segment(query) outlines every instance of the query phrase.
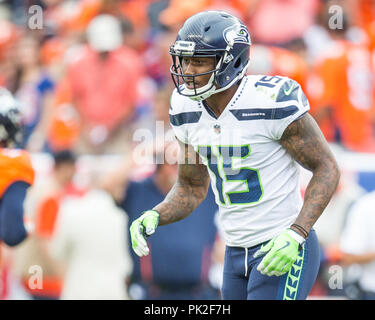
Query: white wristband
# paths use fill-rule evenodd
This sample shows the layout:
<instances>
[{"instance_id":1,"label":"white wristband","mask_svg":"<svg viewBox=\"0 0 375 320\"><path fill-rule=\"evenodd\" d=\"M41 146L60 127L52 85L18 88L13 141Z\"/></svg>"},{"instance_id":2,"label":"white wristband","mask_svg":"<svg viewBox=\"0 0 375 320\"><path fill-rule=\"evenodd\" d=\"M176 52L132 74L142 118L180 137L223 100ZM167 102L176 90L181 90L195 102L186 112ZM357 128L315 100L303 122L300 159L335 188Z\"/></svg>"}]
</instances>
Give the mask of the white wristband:
<instances>
[{"instance_id":1,"label":"white wristband","mask_svg":"<svg viewBox=\"0 0 375 320\"><path fill-rule=\"evenodd\" d=\"M299 234L293 230L292 229L288 229L288 234L301 245L307 240Z\"/></svg>"}]
</instances>

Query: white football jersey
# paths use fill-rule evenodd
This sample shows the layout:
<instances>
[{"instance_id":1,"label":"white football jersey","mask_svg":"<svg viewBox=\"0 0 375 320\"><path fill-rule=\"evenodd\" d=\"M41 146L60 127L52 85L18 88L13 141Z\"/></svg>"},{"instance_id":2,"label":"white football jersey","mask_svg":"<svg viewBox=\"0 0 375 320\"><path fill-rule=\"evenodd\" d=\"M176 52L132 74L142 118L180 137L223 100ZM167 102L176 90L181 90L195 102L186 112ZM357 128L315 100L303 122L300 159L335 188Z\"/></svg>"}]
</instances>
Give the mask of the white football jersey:
<instances>
[{"instance_id":1,"label":"white football jersey","mask_svg":"<svg viewBox=\"0 0 375 320\"><path fill-rule=\"evenodd\" d=\"M299 166L279 143L280 138L288 125L309 110L309 104L299 84L289 78L278 76L253 75L244 77L234 96L218 118L204 102L197 102L174 91L171 98L170 121L176 136L180 141L191 145L200 156L201 161L208 167L212 187L219 209L219 224L228 246L251 247L274 237L291 225L295 220L302 206L302 201L299 184Z\"/></svg>"}]
</instances>

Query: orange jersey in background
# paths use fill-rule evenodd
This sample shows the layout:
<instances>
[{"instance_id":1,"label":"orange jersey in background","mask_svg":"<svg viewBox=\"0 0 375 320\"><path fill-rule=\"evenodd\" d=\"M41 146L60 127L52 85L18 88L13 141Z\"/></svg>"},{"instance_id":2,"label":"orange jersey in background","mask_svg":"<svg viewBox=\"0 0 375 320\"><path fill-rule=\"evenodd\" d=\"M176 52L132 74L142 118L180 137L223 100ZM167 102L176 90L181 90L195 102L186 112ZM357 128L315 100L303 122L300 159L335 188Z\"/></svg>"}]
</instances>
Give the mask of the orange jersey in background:
<instances>
[{"instance_id":1,"label":"orange jersey in background","mask_svg":"<svg viewBox=\"0 0 375 320\"><path fill-rule=\"evenodd\" d=\"M2 148L0 151L0 199L8 187L13 183L17 181L23 181L31 185L33 184L35 174L32 166L30 156L26 151L18 149L12 149Z\"/></svg>"},{"instance_id":2,"label":"orange jersey in background","mask_svg":"<svg viewBox=\"0 0 375 320\"><path fill-rule=\"evenodd\" d=\"M374 91L374 83L371 58L370 53L365 46L358 45L343 41L336 41L326 56L321 58L313 68L312 74L309 80L308 89L308 95L310 99L311 109L311 113L316 115L324 108L328 106L332 109L332 116L329 120L327 116L318 122L328 141L333 141L334 137L334 126L338 127L341 137L341 143L345 146L355 151L370 152L375 150L375 140L373 131L373 127L375 110L373 97Z\"/></svg>"},{"instance_id":3,"label":"orange jersey in background","mask_svg":"<svg viewBox=\"0 0 375 320\"><path fill-rule=\"evenodd\" d=\"M300 56L293 52L284 48L261 45L253 45L250 50L250 64L248 70L248 74L262 74L274 76L277 75L289 77L299 83L304 91L305 85L308 74L308 67L305 61Z\"/></svg>"},{"instance_id":4,"label":"orange jersey in background","mask_svg":"<svg viewBox=\"0 0 375 320\"><path fill-rule=\"evenodd\" d=\"M351 13L353 24L362 28L366 30L369 25L374 21L375 17L375 2L372 0L347 0L347 4L348 8L347 8Z\"/></svg>"},{"instance_id":5,"label":"orange jersey in background","mask_svg":"<svg viewBox=\"0 0 375 320\"><path fill-rule=\"evenodd\" d=\"M271 47L273 67L273 75L280 75L288 77L294 80L300 84L303 90L305 90L305 83L307 78L308 72L308 67L306 63L300 56L293 52L289 50L277 47Z\"/></svg>"},{"instance_id":6,"label":"orange jersey in background","mask_svg":"<svg viewBox=\"0 0 375 320\"><path fill-rule=\"evenodd\" d=\"M0 148L0 198L1 198L9 186L13 183L17 181L23 181L32 185L34 180L34 171L31 164L31 160L28 153L26 151L18 149L14 149ZM7 281L7 276L8 268L5 261L3 261L2 254L2 243L0 240L0 300L4 299L7 295L7 290L8 286Z\"/></svg>"},{"instance_id":7,"label":"orange jersey in background","mask_svg":"<svg viewBox=\"0 0 375 320\"><path fill-rule=\"evenodd\" d=\"M51 119L50 129L48 133L48 142L53 151L73 148L79 137L81 128L81 120L79 115L73 104L73 98L72 89L70 85L68 77L64 77L59 80L56 86L53 109Z\"/></svg>"}]
</instances>

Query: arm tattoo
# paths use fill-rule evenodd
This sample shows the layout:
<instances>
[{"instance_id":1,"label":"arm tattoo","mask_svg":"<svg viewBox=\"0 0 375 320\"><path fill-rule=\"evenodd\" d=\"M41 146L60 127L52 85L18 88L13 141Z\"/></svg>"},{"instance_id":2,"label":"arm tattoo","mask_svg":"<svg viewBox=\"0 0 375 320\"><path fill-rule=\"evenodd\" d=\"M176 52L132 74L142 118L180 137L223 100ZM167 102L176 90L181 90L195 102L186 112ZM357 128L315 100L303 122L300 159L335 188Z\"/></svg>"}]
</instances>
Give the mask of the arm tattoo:
<instances>
[{"instance_id":1,"label":"arm tattoo","mask_svg":"<svg viewBox=\"0 0 375 320\"><path fill-rule=\"evenodd\" d=\"M182 219L186 217L203 201L207 194L209 183L209 177L206 166L199 162L199 157L191 147L186 145L181 145L181 151L186 151L180 156L177 181L166 197L163 202L162 202L153 208L160 213L160 218L159 225L165 225Z\"/></svg>"},{"instance_id":2,"label":"arm tattoo","mask_svg":"<svg viewBox=\"0 0 375 320\"><path fill-rule=\"evenodd\" d=\"M335 159L330 150L326 141L314 119L307 113L304 116L290 124L284 132L281 138L280 143L287 151L300 165L309 170L312 171L313 175L306 189L303 207L294 223L302 226L305 230L309 231L326 207L335 191L340 177L339 169ZM298 228L293 230L298 232Z\"/></svg>"}]
</instances>

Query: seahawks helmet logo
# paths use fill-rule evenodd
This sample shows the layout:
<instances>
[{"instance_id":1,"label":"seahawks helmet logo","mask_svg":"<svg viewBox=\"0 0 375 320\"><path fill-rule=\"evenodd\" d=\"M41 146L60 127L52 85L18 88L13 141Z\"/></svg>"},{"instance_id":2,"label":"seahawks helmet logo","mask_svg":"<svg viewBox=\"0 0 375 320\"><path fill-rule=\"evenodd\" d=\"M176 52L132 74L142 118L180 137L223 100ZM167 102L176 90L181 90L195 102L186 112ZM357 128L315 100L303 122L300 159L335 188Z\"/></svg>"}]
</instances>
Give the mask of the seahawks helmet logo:
<instances>
[{"instance_id":1,"label":"seahawks helmet logo","mask_svg":"<svg viewBox=\"0 0 375 320\"><path fill-rule=\"evenodd\" d=\"M251 44L250 36L248 31L244 25L236 24L236 25L226 28L223 32L223 36L228 45L233 46L234 43L240 43Z\"/></svg>"}]
</instances>

